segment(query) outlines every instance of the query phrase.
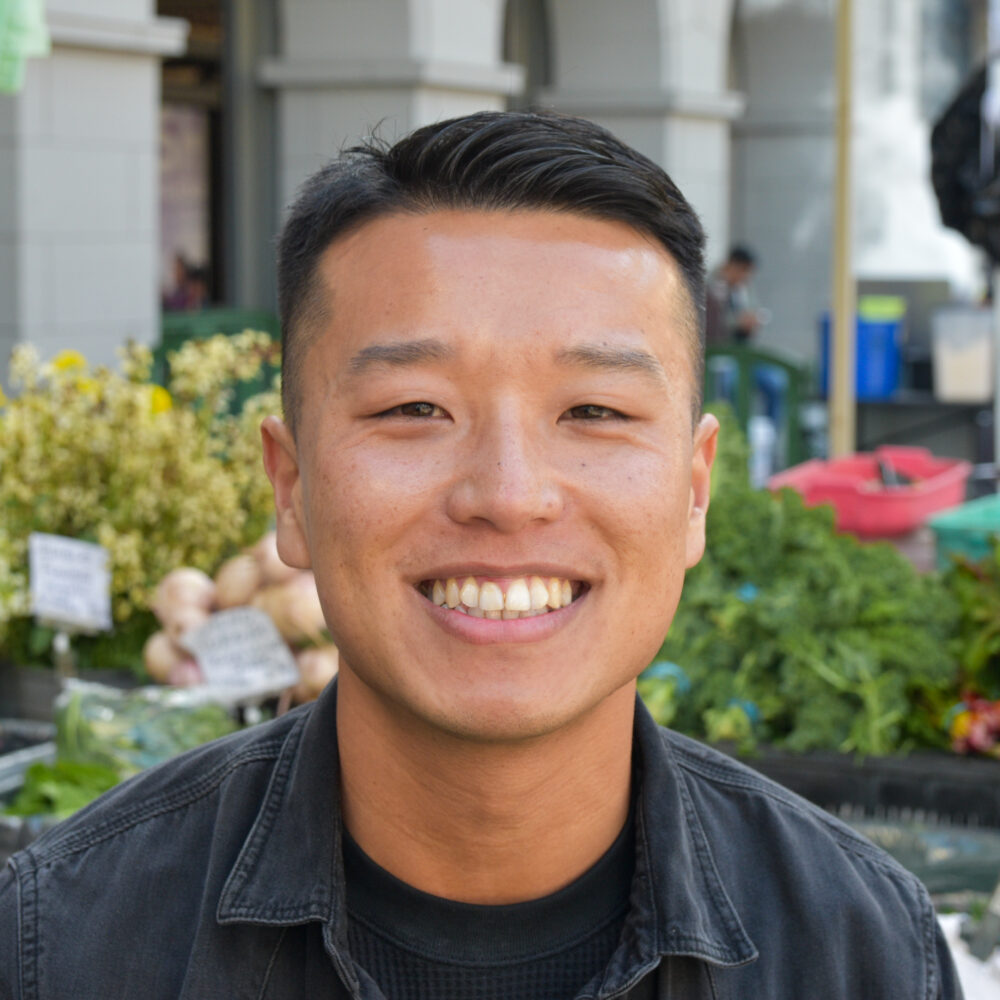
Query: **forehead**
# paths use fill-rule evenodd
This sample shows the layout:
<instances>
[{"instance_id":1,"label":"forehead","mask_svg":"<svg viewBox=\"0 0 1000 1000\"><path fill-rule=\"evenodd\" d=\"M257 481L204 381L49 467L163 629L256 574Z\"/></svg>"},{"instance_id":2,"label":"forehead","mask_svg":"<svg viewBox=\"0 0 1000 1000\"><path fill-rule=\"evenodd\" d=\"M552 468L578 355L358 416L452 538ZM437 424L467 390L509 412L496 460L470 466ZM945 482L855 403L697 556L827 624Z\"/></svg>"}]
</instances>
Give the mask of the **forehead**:
<instances>
[{"instance_id":1,"label":"forehead","mask_svg":"<svg viewBox=\"0 0 1000 1000\"><path fill-rule=\"evenodd\" d=\"M679 341L689 355L693 340L690 301L676 262L660 243L626 224L567 212L451 210L379 216L328 246L318 265L319 293L324 298L324 320L318 331L343 360L380 336L391 334L395 339L435 334L458 348L487 331L502 337L498 343L512 344L516 334L531 334L532 345L562 349L566 337L575 327L591 335L605 328L609 335L628 329L638 338L675 347Z\"/></svg>"}]
</instances>

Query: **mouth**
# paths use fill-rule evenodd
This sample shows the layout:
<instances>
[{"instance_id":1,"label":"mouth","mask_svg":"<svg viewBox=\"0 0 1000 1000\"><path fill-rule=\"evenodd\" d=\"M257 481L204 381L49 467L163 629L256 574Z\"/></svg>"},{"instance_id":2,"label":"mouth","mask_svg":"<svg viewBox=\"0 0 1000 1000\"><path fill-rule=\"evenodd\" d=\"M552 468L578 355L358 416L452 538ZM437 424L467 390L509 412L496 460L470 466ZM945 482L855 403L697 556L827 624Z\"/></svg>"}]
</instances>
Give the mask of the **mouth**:
<instances>
[{"instance_id":1,"label":"mouth","mask_svg":"<svg viewBox=\"0 0 1000 1000\"><path fill-rule=\"evenodd\" d=\"M514 620L543 616L567 607L580 598L590 586L583 581L535 575L505 578L478 577L470 575L420 581L417 588L423 596L436 605L470 617L500 620Z\"/></svg>"}]
</instances>

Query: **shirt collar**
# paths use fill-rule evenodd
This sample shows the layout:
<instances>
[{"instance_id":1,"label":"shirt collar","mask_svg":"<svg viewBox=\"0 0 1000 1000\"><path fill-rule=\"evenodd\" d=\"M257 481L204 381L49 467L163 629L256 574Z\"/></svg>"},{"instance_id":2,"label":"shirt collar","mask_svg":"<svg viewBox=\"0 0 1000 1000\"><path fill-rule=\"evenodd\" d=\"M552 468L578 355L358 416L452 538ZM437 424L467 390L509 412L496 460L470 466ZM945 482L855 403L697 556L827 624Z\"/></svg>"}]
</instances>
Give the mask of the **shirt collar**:
<instances>
[{"instance_id":1,"label":"shirt collar","mask_svg":"<svg viewBox=\"0 0 1000 1000\"><path fill-rule=\"evenodd\" d=\"M345 891L341 857L340 774L336 732L336 683L330 685L310 710L303 711L285 741L256 820L225 883L217 911L219 923L248 923L284 926L316 921L323 924L326 945L348 986L357 989L357 978L348 955ZM599 994L605 995L636 979L666 955L692 956L720 966L738 966L757 959L757 952L724 888L700 820L668 741L637 697L634 741L641 775L636 814L636 863L624 942L610 964Z\"/></svg>"}]
</instances>

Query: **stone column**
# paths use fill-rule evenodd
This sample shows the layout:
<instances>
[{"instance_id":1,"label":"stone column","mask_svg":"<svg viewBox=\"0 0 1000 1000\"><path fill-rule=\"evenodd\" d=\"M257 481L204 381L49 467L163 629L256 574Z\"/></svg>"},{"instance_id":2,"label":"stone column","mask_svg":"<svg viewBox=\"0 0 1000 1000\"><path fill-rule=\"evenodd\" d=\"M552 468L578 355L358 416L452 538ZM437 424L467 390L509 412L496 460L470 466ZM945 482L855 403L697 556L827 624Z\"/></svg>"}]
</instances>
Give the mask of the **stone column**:
<instances>
[{"instance_id":1,"label":"stone column","mask_svg":"<svg viewBox=\"0 0 1000 1000\"><path fill-rule=\"evenodd\" d=\"M286 206L305 177L375 128L390 141L422 124L478 110L504 108L507 97L522 87L523 68L501 62L503 0L328 0L281 0L279 7L281 50L278 57L262 61L259 78L276 91L278 126L278 203Z\"/></svg>"},{"instance_id":2,"label":"stone column","mask_svg":"<svg viewBox=\"0 0 1000 1000\"><path fill-rule=\"evenodd\" d=\"M700 213L709 236L709 260L723 253L729 238L729 138L731 121L743 112L743 96L728 89L728 61L732 0L615 0L552 0L554 85L544 96L547 104L597 121L663 166Z\"/></svg>"},{"instance_id":3,"label":"stone column","mask_svg":"<svg viewBox=\"0 0 1000 1000\"><path fill-rule=\"evenodd\" d=\"M186 22L153 17L151 0L48 0L46 18L53 45L50 58L29 60L24 88L18 95L0 97L0 356L5 357L16 342L31 341L45 357L66 347L81 350L94 363L114 363L116 348L130 338L151 345L159 336L158 207L160 59L184 49Z\"/></svg>"}]
</instances>

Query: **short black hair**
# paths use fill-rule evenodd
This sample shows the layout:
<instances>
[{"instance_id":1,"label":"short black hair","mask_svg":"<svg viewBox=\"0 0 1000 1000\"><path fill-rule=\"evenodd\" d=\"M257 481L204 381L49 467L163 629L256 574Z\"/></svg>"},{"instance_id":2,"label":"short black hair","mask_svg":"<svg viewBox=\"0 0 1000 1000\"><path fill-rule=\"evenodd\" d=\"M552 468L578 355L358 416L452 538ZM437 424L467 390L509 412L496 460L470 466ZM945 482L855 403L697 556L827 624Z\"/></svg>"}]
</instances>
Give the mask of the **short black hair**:
<instances>
[{"instance_id":1,"label":"short black hair","mask_svg":"<svg viewBox=\"0 0 1000 1000\"><path fill-rule=\"evenodd\" d=\"M745 266L751 268L755 267L757 263L757 258L755 252L748 246L742 244L738 244L731 247L728 257L728 262Z\"/></svg>"},{"instance_id":2,"label":"short black hair","mask_svg":"<svg viewBox=\"0 0 1000 1000\"><path fill-rule=\"evenodd\" d=\"M662 168L593 122L553 112L481 112L421 127L391 146L375 138L346 150L306 181L289 211L278 243L278 292L282 331L282 392L285 415L293 428L298 405L301 366L308 340L303 328L318 329L325 317L326 299L318 274L319 258L334 241L375 218L397 213L419 213L454 209L563 211L626 224L659 242L677 263L687 292L696 409L700 408L703 355L705 292L704 233L698 216Z\"/></svg>"}]
</instances>

